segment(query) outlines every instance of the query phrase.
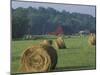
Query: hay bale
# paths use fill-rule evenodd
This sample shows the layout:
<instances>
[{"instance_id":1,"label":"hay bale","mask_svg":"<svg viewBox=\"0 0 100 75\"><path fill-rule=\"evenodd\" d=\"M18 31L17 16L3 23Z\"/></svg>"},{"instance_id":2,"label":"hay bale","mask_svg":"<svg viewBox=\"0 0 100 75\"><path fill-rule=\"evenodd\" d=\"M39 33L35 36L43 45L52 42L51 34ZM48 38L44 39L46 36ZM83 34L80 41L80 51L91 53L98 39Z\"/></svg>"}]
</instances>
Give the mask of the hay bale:
<instances>
[{"instance_id":1,"label":"hay bale","mask_svg":"<svg viewBox=\"0 0 100 75\"><path fill-rule=\"evenodd\" d=\"M59 49L65 49L66 48L65 43L62 37L58 37L55 41L55 46Z\"/></svg>"},{"instance_id":2,"label":"hay bale","mask_svg":"<svg viewBox=\"0 0 100 75\"><path fill-rule=\"evenodd\" d=\"M59 49L60 48L59 44L57 40L55 40L54 43L56 48Z\"/></svg>"},{"instance_id":3,"label":"hay bale","mask_svg":"<svg viewBox=\"0 0 100 75\"><path fill-rule=\"evenodd\" d=\"M57 54L55 49L51 46L33 46L33 47L26 49L22 55L21 60L21 67L20 68L21 72L42 72L51 71L49 70L54 69L57 63Z\"/></svg>"},{"instance_id":4,"label":"hay bale","mask_svg":"<svg viewBox=\"0 0 100 75\"><path fill-rule=\"evenodd\" d=\"M40 44L40 45L45 46L51 46L52 44L52 40L43 40Z\"/></svg>"},{"instance_id":5,"label":"hay bale","mask_svg":"<svg viewBox=\"0 0 100 75\"><path fill-rule=\"evenodd\" d=\"M51 59L51 64L52 62L51 67L50 69L55 69L57 62L58 57L57 54L56 49L51 46L42 46L47 52L49 55Z\"/></svg>"},{"instance_id":6,"label":"hay bale","mask_svg":"<svg viewBox=\"0 0 100 75\"><path fill-rule=\"evenodd\" d=\"M89 36L88 41L89 45L91 46L96 45L96 39L95 34L91 33Z\"/></svg>"}]
</instances>

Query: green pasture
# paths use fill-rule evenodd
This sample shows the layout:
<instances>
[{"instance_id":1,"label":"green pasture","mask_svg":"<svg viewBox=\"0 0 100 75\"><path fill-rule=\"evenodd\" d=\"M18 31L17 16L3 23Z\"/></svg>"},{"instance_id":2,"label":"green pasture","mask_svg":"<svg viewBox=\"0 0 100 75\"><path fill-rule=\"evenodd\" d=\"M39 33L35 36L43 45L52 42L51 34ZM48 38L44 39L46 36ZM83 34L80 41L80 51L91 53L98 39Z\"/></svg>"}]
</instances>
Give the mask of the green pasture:
<instances>
[{"instance_id":1,"label":"green pasture","mask_svg":"<svg viewBox=\"0 0 100 75\"><path fill-rule=\"evenodd\" d=\"M90 47L88 44L88 37L86 36L78 37L80 36L73 37L75 36L68 38L64 38L65 43L67 47L67 49L57 49L58 59L58 60L55 70L52 71L60 71L67 70L65 71L74 70L80 70L91 69L95 69L96 67L96 61L95 63L96 54L95 56L96 52L95 46ZM16 73L16 72L18 73L19 72L18 68L19 70L20 62L20 58L23 51L27 48L32 46L33 45L37 45L44 39L39 39L35 40L22 40L12 41L11 44L12 42L11 55L11 67L12 73ZM52 40L55 40L55 38L52 38ZM53 45L55 48L54 44Z\"/></svg>"}]
</instances>

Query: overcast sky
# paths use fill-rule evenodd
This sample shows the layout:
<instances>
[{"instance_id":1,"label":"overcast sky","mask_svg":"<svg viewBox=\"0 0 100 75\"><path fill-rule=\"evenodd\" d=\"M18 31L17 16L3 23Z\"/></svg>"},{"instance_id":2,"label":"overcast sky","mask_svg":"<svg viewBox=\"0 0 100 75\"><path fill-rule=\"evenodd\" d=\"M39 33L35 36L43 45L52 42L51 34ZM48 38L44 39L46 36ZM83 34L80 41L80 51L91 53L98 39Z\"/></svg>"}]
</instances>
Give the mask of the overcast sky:
<instances>
[{"instance_id":1,"label":"overcast sky","mask_svg":"<svg viewBox=\"0 0 100 75\"><path fill-rule=\"evenodd\" d=\"M95 17L95 12L96 14L95 10L95 6L79 5L75 5L65 4L61 4L47 3L40 3L36 2L38 3L34 2L28 2L16 1L12 1L12 7L15 8L22 7L26 8L31 6L32 7L36 7L37 8L41 6L41 7L45 7L46 8L51 7L55 9L60 11L64 10L72 13L73 12L82 13L83 14L87 14L91 15Z\"/></svg>"}]
</instances>

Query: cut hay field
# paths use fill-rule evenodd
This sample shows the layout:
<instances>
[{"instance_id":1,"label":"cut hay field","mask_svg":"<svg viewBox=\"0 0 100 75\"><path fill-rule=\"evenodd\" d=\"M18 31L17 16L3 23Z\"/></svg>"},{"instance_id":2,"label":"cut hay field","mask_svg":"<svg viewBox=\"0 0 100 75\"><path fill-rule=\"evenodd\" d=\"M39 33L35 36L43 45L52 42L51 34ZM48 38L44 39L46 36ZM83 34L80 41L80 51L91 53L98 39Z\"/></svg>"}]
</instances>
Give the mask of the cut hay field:
<instances>
[{"instance_id":1,"label":"cut hay field","mask_svg":"<svg viewBox=\"0 0 100 75\"><path fill-rule=\"evenodd\" d=\"M87 36L79 37L78 36L76 37L72 36L74 37L69 38L65 38L64 40L67 47L67 49L57 49L58 58L58 62L56 67L55 70L52 71L60 71L67 70L65 71L74 70L78 70L91 69L95 69L96 64L95 60L96 56L95 54L96 54L95 46L90 47L88 44L88 40ZM38 43L42 41L42 39L38 39L40 40L24 40L12 41L11 56L12 60L11 61L11 67L12 73L20 72L18 71L20 64L20 58L23 51L27 48L33 46L31 45L35 45L40 44ZM51 39L54 40L56 39ZM54 44L53 45L55 48Z\"/></svg>"}]
</instances>

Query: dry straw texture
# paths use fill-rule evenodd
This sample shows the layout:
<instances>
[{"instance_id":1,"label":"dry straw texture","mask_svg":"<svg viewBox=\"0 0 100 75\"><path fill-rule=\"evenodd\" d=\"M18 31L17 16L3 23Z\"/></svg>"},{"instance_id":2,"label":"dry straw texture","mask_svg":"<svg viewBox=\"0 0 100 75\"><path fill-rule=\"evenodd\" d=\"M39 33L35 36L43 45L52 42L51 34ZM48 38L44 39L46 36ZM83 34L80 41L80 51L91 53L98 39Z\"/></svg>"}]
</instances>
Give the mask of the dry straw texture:
<instances>
[{"instance_id":1,"label":"dry straw texture","mask_svg":"<svg viewBox=\"0 0 100 75\"><path fill-rule=\"evenodd\" d=\"M96 39L95 34L91 33L89 36L88 41L89 45L91 46L96 45Z\"/></svg>"},{"instance_id":2,"label":"dry straw texture","mask_svg":"<svg viewBox=\"0 0 100 75\"><path fill-rule=\"evenodd\" d=\"M65 43L62 37L58 37L55 41L55 46L59 49L65 49L66 47Z\"/></svg>"},{"instance_id":3,"label":"dry straw texture","mask_svg":"<svg viewBox=\"0 0 100 75\"><path fill-rule=\"evenodd\" d=\"M51 46L52 44L52 40L44 40L39 44L42 46Z\"/></svg>"},{"instance_id":4,"label":"dry straw texture","mask_svg":"<svg viewBox=\"0 0 100 75\"><path fill-rule=\"evenodd\" d=\"M38 45L40 46L34 46L25 50L26 51L22 54L21 61L21 67L20 68L21 72L45 72L50 71L50 70L55 68L57 63L57 54L55 49L51 46L47 46L41 45L42 46Z\"/></svg>"}]
</instances>

